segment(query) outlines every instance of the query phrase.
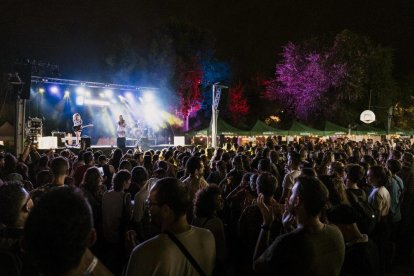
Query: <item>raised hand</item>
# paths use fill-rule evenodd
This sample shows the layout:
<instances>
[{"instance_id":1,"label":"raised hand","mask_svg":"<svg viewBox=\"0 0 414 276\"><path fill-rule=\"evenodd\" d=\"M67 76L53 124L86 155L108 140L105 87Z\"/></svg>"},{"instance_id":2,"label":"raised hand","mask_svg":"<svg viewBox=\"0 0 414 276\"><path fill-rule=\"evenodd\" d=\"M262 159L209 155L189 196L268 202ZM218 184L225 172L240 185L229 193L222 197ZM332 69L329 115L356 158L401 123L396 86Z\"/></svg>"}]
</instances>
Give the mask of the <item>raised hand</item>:
<instances>
[{"instance_id":1,"label":"raised hand","mask_svg":"<svg viewBox=\"0 0 414 276\"><path fill-rule=\"evenodd\" d=\"M265 202L264 201L264 195L260 193L256 201L263 218L263 224L268 226L272 224L275 218L274 209L272 206L267 206Z\"/></svg>"}]
</instances>

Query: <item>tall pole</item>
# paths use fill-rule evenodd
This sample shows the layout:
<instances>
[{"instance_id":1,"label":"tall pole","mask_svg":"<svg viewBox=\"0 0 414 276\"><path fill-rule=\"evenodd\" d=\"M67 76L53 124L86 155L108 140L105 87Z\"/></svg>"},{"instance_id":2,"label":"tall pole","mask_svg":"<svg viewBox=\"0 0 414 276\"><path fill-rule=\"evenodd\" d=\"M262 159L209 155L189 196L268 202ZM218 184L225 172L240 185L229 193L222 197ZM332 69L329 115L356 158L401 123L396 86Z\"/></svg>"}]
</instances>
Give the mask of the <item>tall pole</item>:
<instances>
[{"instance_id":1,"label":"tall pole","mask_svg":"<svg viewBox=\"0 0 414 276\"><path fill-rule=\"evenodd\" d=\"M216 148L217 146L217 112L216 114L217 107L215 102L216 94L216 84L213 84L212 87L212 112L211 131L211 144L213 148Z\"/></svg>"},{"instance_id":2,"label":"tall pole","mask_svg":"<svg viewBox=\"0 0 414 276\"><path fill-rule=\"evenodd\" d=\"M20 96L17 96L16 105L16 111L15 132L15 140L16 156L17 156L23 152L24 133L25 125L25 100L20 98Z\"/></svg>"},{"instance_id":3,"label":"tall pole","mask_svg":"<svg viewBox=\"0 0 414 276\"><path fill-rule=\"evenodd\" d=\"M388 114L387 129L387 134L390 135L391 125L392 118L393 114L393 106L391 106L388 110Z\"/></svg>"}]
</instances>

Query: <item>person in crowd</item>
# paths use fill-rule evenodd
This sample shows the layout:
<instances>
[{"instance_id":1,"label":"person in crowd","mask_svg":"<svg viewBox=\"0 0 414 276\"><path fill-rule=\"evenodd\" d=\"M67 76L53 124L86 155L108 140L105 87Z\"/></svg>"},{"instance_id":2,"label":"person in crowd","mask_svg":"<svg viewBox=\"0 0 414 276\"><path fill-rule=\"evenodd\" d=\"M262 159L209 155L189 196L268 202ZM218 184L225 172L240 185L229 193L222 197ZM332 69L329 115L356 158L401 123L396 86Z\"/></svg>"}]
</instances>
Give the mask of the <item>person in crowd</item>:
<instances>
[{"instance_id":1,"label":"person in crowd","mask_svg":"<svg viewBox=\"0 0 414 276\"><path fill-rule=\"evenodd\" d=\"M346 246L344 263L341 270L343 275L359 275L363 276L368 275L379 275L379 262L378 249L374 242L370 239L368 235L361 233L356 223L358 218L357 214L352 207L344 204L333 207L333 208L327 211L327 216L329 223L335 224L340 230L343 236Z\"/></svg>"},{"instance_id":2,"label":"person in crowd","mask_svg":"<svg viewBox=\"0 0 414 276\"><path fill-rule=\"evenodd\" d=\"M83 155L83 159L85 164L78 167L74 172L73 177L75 181L75 185L79 187L86 171L89 168L93 166L94 166L94 162L93 153L90 151L86 151Z\"/></svg>"},{"instance_id":3,"label":"person in crowd","mask_svg":"<svg viewBox=\"0 0 414 276\"><path fill-rule=\"evenodd\" d=\"M113 275L91 252L88 248L95 242L96 234L93 225L92 215L90 207L86 200L78 190L70 187L65 187L57 189L52 189L42 197L42 198L33 208L25 224L23 244L24 249L29 255L37 269L44 275Z\"/></svg>"},{"instance_id":4,"label":"person in crowd","mask_svg":"<svg viewBox=\"0 0 414 276\"><path fill-rule=\"evenodd\" d=\"M216 184L212 184L207 187L198 191L196 194L194 201L194 217L191 224L194 226L210 230L213 234L215 239L216 253L216 260L217 258L216 266L221 274L225 271L224 265L227 253L226 250L226 245L224 227L222 220L218 217L217 212L223 210L224 201L219 188Z\"/></svg>"},{"instance_id":5,"label":"person in crowd","mask_svg":"<svg viewBox=\"0 0 414 276\"><path fill-rule=\"evenodd\" d=\"M24 225L30 212L33 207L33 203L28 192L17 182L6 182L4 185L0 186L0 273L3 275L37 275L37 271L31 263L27 255L21 247L21 240L23 236L23 231Z\"/></svg>"},{"instance_id":6,"label":"person in crowd","mask_svg":"<svg viewBox=\"0 0 414 276\"><path fill-rule=\"evenodd\" d=\"M259 207L256 203L252 203L252 205L246 207L240 217L238 228L238 234L241 245L241 251L245 254L242 254L241 267L241 271L249 271L249 273L253 273L253 271L250 260L252 259L255 246L261 230L262 219ZM264 172L257 177L256 184L256 189L258 193L263 195L263 201L269 206L274 209L276 219L270 230L270 238L272 242L280 233L281 229L280 217L281 219L281 207L274 198L274 195L278 185L277 180L270 172ZM264 160L263 158L259 163Z\"/></svg>"},{"instance_id":7,"label":"person in crowd","mask_svg":"<svg viewBox=\"0 0 414 276\"><path fill-rule=\"evenodd\" d=\"M131 181L131 175L129 171L125 170L120 170L113 176L113 185L112 189L103 194L102 203L103 238L104 240L105 262L114 273L119 274L122 270L125 260L125 236L128 229L132 214L131 198L129 193L124 192L129 188Z\"/></svg>"},{"instance_id":8,"label":"person in crowd","mask_svg":"<svg viewBox=\"0 0 414 276\"><path fill-rule=\"evenodd\" d=\"M221 160L215 162L213 167L207 179L207 182L211 184L213 183L216 184L220 184L223 179L225 179L227 173L226 168L225 162Z\"/></svg>"},{"instance_id":9,"label":"person in crowd","mask_svg":"<svg viewBox=\"0 0 414 276\"><path fill-rule=\"evenodd\" d=\"M285 177L284 178L282 184L282 195L279 202L284 203L290 196L290 194L296 179L301 174L299 166L300 166L300 156L297 152L291 151L288 156L288 160Z\"/></svg>"},{"instance_id":10,"label":"person in crowd","mask_svg":"<svg viewBox=\"0 0 414 276\"><path fill-rule=\"evenodd\" d=\"M345 248L344 240L340 231L337 227L325 224L321 222L320 217L328 201L328 192L325 186L317 178L303 177L296 178L296 180L287 204L287 210L283 217L289 216L295 218L297 225L296 230L278 237L269 247L270 229L276 217L272 207L264 202L264 195L260 194L258 200L258 205L262 214L263 220L253 259L253 266L255 271L261 273L268 273L280 275L340 275L341 268L344 260Z\"/></svg>"},{"instance_id":11,"label":"person in crowd","mask_svg":"<svg viewBox=\"0 0 414 276\"><path fill-rule=\"evenodd\" d=\"M120 164L123 154L122 149L118 148L116 148L112 153L112 155L108 163L114 167L117 172Z\"/></svg>"},{"instance_id":12,"label":"person in crowd","mask_svg":"<svg viewBox=\"0 0 414 276\"><path fill-rule=\"evenodd\" d=\"M149 209L151 219L153 223L158 224L163 232L159 235L136 246L131 255L127 268L126 275L130 276L137 275L201 275L211 275L213 271L215 258L215 243L213 234L208 230L190 226L187 221L186 215L191 203L191 198L189 192L180 180L174 178L165 178L158 180L150 192L148 199L146 203Z\"/></svg>"}]
</instances>

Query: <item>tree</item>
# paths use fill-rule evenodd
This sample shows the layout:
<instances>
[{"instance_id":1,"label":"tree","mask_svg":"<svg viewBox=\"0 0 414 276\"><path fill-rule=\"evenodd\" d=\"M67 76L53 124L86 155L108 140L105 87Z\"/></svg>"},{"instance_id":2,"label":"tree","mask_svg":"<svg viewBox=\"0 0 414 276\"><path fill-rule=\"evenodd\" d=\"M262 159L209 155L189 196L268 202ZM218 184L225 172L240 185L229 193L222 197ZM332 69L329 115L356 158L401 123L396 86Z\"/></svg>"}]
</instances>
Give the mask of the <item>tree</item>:
<instances>
[{"instance_id":1,"label":"tree","mask_svg":"<svg viewBox=\"0 0 414 276\"><path fill-rule=\"evenodd\" d=\"M249 105L245 96L245 88L242 84L240 81L239 83L229 88L229 100L228 109L230 113L231 120L235 123L239 123L241 118L242 118L248 114L249 110Z\"/></svg>"},{"instance_id":2,"label":"tree","mask_svg":"<svg viewBox=\"0 0 414 276\"><path fill-rule=\"evenodd\" d=\"M353 33L348 30L344 30L336 35L330 45L321 39L316 38L296 45L290 42L283 48L282 61L276 65L275 78L270 81L266 93L267 98L281 101L290 115L299 119L307 121L322 121L325 117L345 125L355 120L360 112L368 107L369 95L372 94L372 106L388 107L392 104L392 95L397 90L392 74L392 50L375 44L365 37ZM383 112L380 117L383 121L387 113Z\"/></svg>"}]
</instances>

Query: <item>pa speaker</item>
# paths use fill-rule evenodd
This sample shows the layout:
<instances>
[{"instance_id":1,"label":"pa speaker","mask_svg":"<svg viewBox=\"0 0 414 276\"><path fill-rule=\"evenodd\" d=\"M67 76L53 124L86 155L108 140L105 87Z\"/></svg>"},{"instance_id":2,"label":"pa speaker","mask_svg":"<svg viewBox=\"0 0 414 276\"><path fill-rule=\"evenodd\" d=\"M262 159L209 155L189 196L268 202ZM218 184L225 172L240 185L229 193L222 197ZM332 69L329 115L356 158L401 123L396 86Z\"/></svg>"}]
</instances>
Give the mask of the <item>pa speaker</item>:
<instances>
[{"instance_id":1,"label":"pa speaker","mask_svg":"<svg viewBox=\"0 0 414 276\"><path fill-rule=\"evenodd\" d=\"M122 149L125 148L126 144L126 138L124 137L118 137L117 140L117 147Z\"/></svg>"}]
</instances>

